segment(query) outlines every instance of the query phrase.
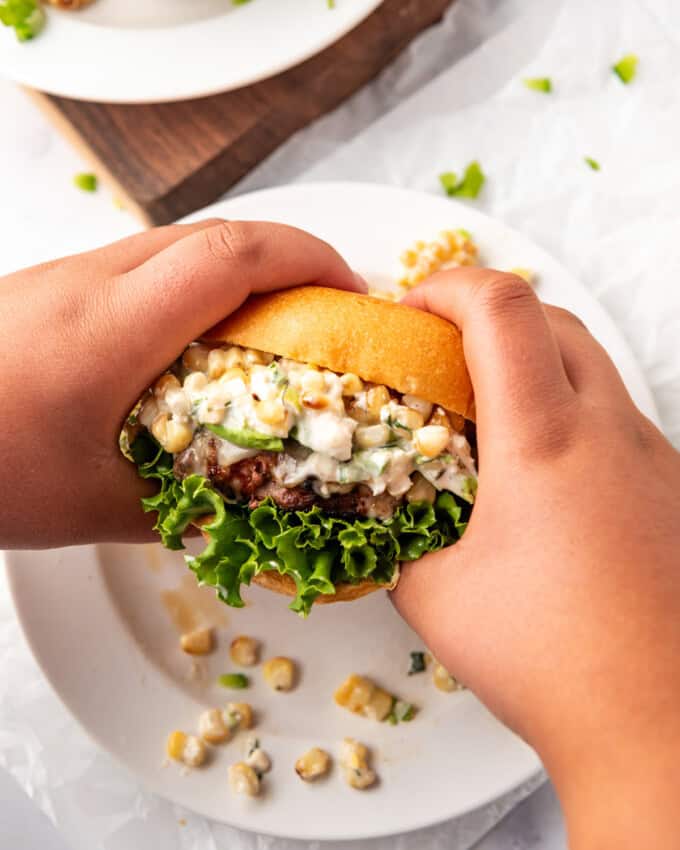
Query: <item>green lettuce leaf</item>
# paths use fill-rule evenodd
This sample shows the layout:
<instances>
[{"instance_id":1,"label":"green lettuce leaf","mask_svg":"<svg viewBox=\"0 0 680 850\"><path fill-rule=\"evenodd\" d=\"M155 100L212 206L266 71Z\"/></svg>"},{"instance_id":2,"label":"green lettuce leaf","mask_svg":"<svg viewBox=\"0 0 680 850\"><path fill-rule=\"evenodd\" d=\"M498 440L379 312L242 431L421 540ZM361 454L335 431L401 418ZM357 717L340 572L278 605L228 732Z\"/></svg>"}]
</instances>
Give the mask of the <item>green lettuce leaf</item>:
<instances>
[{"instance_id":1,"label":"green lettuce leaf","mask_svg":"<svg viewBox=\"0 0 680 850\"><path fill-rule=\"evenodd\" d=\"M146 432L136 438L129 451L141 477L157 481L159 489L155 495L142 500L144 511L157 513L155 528L167 549L183 549L182 536L193 521L203 516L213 515L213 519L202 527L209 541L199 556L184 556L200 583L214 587L219 597L230 606L242 607L241 586L250 584L254 576L266 570L275 570L292 578L298 591L289 608L303 616L308 616L315 598L323 594L333 594L338 582L356 583L370 576L378 584L389 584L393 579L397 561L412 560L456 542L465 530L471 506L457 501L452 493L440 493L434 505L423 502L404 505L387 521L362 516L353 520L327 515L317 506L305 511L286 511L268 499L252 511L243 504L227 503L204 476L191 475L179 482L173 475L172 456L162 450Z\"/></svg>"}]
</instances>

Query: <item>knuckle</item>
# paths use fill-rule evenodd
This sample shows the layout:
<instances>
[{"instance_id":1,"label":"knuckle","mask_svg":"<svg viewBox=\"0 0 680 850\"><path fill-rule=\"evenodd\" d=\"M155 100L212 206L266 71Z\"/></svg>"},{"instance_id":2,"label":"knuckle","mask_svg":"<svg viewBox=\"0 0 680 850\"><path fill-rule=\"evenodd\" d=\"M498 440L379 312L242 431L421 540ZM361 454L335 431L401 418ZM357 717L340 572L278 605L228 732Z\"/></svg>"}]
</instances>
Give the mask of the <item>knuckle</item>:
<instances>
[{"instance_id":1,"label":"knuckle","mask_svg":"<svg viewBox=\"0 0 680 850\"><path fill-rule=\"evenodd\" d=\"M575 314L567 309L558 306L550 305L545 308L548 316L551 321L556 321L565 323L584 330L588 330L583 321Z\"/></svg>"},{"instance_id":2,"label":"knuckle","mask_svg":"<svg viewBox=\"0 0 680 850\"><path fill-rule=\"evenodd\" d=\"M530 307L533 308L537 300L532 288L520 277L510 274L498 273L479 284L477 294L480 304L492 318L505 318L510 314L514 314Z\"/></svg>"},{"instance_id":3,"label":"knuckle","mask_svg":"<svg viewBox=\"0 0 680 850\"><path fill-rule=\"evenodd\" d=\"M246 222L219 221L214 227L209 227L204 231L209 253L218 261L233 264L255 265L261 256L262 246L261 239Z\"/></svg>"}]
</instances>

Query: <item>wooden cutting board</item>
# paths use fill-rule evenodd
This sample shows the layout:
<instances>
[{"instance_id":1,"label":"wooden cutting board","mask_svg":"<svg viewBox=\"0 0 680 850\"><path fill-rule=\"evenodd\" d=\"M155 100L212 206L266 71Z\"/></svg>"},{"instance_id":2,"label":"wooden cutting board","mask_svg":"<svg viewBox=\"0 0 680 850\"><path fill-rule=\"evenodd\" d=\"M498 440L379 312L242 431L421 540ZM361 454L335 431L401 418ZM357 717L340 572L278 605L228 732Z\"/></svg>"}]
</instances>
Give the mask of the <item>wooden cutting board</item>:
<instances>
[{"instance_id":1,"label":"wooden cutting board","mask_svg":"<svg viewBox=\"0 0 680 850\"><path fill-rule=\"evenodd\" d=\"M214 201L302 127L331 110L373 78L421 32L439 19L454 0L384 0L383 4L353 31L313 58L277 76L242 89L202 99L159 104L126 105L89 102L32 92L39 105L90 161L94 170L146 225L169 223Z\"/></svg>"}]
</instances>

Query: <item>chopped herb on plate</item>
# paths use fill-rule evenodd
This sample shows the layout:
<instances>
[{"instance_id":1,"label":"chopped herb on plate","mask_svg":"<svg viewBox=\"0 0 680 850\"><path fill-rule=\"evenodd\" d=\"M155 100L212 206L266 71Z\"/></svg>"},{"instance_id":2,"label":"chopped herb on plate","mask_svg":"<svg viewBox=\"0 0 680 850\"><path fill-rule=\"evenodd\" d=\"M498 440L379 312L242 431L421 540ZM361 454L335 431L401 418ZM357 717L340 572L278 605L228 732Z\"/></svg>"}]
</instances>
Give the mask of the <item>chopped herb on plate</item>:
<instances>
[{"instance_id":1,"label":"chopped herb on plate","mask_svg":"<svg viewBox=\"0 0 680 850\"><path fill-rule=\"evenodd\" d=\"M411 664L408 674L409 676L426 671L426 666L425 653L418 651L410 652Z\"/></svg>"},{"instance_id":2,"label":"chopped herb on plate","mask_svg":"<svg viewBox=\"0 0 680 850\"><path fill-rule=\"evenodd\" d=\"M587 156L583 158L585 162L592 170L597 171L601 170L600 163L596 160Z\"/></svg>"},{"instance_id":3,"label":"chopped herb on plate","mask_svg":"<svg viewBox=\"0 0 680 850\"><path fill-rule=\"evenodd\" d=\"M536 78L527 78L523 80L526 87L534 91L545 93L551 93L553 89L551 79L547 77L540 77Z\"/></svg>"},{"instance_id":4,"label":"chopped herb on plate","mask_svg":"<svg viewBox=\"0 0 680 850\"><path fill-rule=\"evenodd\" d=\"M440 175L440 181L444 190L449 197L462 197L474 199L478 196L485 182L485 176L478 161L472 161L466 168L463 177L459 180L457 174L453 172L446 172Z\"/></svg>"},{"instance_id":5,"label":"chopped herb on plate","mask_svg":"<svg viewBox=\"0 0 680 850\"><path fill-rule=\"evenodd\" d=\"M79 173L74 176L73 181L76 187L87 192L95 192L98 187L98 179L96 175L91 173Z\"/></svg>"},{"instance_id":6,"label":"chopped herb on plate","mask_svg":"<svg viewBox=\"0 0 680 850\"><path fill-rule=\"evenodd\" d=\"M6 26L14 27L17 39L21 42L27 41L38 35L45 25L45 14L37 0L5 0L0 3L0 22Z\"/></svg>"},{"instance_id":7,"label":"chopped herb on plate","mask_svg":"<svg viewBox=\"0 0 680 850\"><path fill-rule=\"evenodd\" d=\"M620 59L616 64L612 66L612 71L618 76L622 83L629 84L634 78L637 72L638 60L639 62L638 56L634 54L627 54Z\"/></svg>"},{"instance_id":8,"label":"chopped herb on plate","mask_svg":"<svg viewBox=\"0 0 680 850\"><path fill-rule=\"evenodd\" d=\"M241 673L233 673L229 674L219 675L218 682L222 687L233 689L243 689L247 687L249 683L248 677Z\"/></svg>"},{"instance_id":9,"label":"chopped herb on plate","mask_svg":"<svg viewBox=\"0 0 680 850\"><path fill-rule=\"evenodd\" d=\"M416 711L416 707L412 704L396 698L393 703L392 710L385 720L391 725L396 725L401 722L409 722L414 718Z\"/></svg>"}]
</instances>

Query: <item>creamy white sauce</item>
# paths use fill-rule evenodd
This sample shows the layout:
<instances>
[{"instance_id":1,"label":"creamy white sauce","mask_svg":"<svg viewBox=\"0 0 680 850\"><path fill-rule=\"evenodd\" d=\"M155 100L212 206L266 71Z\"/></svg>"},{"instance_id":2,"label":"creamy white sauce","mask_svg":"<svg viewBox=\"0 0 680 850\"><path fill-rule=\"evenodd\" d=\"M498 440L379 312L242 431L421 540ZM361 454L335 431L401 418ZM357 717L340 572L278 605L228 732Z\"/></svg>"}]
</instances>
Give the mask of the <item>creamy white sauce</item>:
<instances>
[{"instance_id":1,"label":"creamy white sauce","mask_svg":"<svg viewBox=\"0 0 680 850\"><path fill-rule=\"evenodd\" d=\"M344 398L341 377L329 371L319 371L287 359L282 359L267 365L243 366L246 374L232 371L211 380L193 371L182 387L170 387L163 397L150 401L140 417L144 424L159 412L165 411L192 428L194 437L184 459L193 470L205 474L208 440L215 440L219 465L226 467L257 454L263 448L239 446L211 431L207 425L238 432L246 430L265 437L292 438L299 447L279 454L273 473L275 480L286 486L295 486L311 479L317 492L325 496L360 483L366 485L376 497L383 494L398 498L403 496L413 484L412 476L418 471L439 490L448 490L469 501L478 477L470 445L464 435L451 431L450 442L439 456L428 460L415 449L413 429L407 425L417 407L409 407L392 398L380 408L379 417L388 443L371 448L358 448L355 443L356 419L348 415L347 404L364 411L369 411L369 397L364 389ZM273 405L280 413L279 421L266 421L261 408ZM418 399L428 415L433 406Z\"/></svg>"}]
</instances>

